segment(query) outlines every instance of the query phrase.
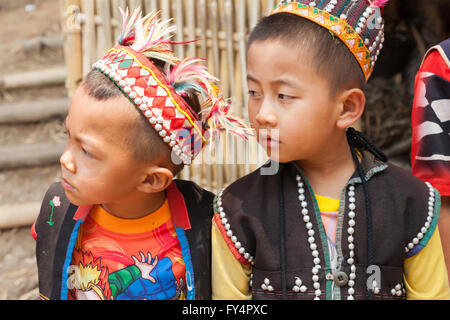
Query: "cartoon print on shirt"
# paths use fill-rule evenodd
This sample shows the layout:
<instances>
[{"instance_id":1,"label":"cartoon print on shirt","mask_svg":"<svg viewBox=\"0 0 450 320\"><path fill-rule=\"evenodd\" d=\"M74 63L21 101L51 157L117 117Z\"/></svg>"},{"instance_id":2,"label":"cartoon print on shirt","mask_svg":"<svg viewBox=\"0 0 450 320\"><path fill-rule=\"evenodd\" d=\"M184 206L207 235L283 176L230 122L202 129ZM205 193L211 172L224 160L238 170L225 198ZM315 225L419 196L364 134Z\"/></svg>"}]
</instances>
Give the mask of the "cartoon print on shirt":
<instances>
[{"instance_id":1,"label":"cartoon print on shirt","mask_svg":"<svg viewBox=\"0 0 450 320\"><path fill-rule=\"evenodd\" d=\"M130 256L133 263L124 268L112 273L109 273L108 267L102 265L101 258L94 258L91 252L86 253L78 249L74 249L74 256L78 256L79 265L70 265L68 282L69 294L69 298L80 300L134 300L177 299L184 299L183 286L183 281L177 282L173 273L171 260L166 256L160 260L157 255L153 258L149 251L146 257L143 252L139 252L140 259L134 256Z\"/></svg>"}]
</instances>

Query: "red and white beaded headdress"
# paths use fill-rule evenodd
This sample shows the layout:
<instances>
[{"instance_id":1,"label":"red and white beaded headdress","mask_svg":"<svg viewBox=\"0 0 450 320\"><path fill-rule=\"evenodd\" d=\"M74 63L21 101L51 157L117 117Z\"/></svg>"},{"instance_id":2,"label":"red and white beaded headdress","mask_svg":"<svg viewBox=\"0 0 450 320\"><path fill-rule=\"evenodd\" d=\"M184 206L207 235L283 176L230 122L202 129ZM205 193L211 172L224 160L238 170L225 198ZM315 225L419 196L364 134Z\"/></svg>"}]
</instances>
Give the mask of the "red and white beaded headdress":
<instances>
[{"instance_id":1,"label":"red and white beaded headdress","mask_svg":"<svg viewBox=\"0 0 450 320\"><path fill-rule=\"evenodd\" d=\"M247 126L241 121L229 115L231 105L226 103L217 87L212 84L218 80L210 74L202 63L205 59L195 58L181 60L174 56L173 52L169 49L169 45L182 43L169 41L175 30L175 26L169 26L170 20L162 22L158 19L158 13L152 13L143 17L137 8L130 18L128 11L121 10L123 18L123 27L117 45L108 51L106 55L93 65L93 69L101 72L117 85L124 94L143 115L184 164L189 164L209 141L210 137L219 131L226 130L245 138ZM199 115L193 111L183 98L188 90L196 93L203 108ZM160 60L166 64L164 75L150 59Z\"/></svg>"}]
</instances>

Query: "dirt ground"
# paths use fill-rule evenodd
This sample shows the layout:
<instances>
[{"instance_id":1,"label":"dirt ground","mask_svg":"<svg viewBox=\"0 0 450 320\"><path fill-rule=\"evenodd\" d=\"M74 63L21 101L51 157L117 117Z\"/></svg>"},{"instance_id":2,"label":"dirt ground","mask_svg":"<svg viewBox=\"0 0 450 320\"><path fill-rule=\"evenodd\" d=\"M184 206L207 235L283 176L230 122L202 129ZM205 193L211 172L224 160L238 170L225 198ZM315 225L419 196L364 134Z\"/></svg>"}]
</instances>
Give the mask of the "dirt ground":
<instances>
[{"instance_id":1,"label":"dirt ground","mask_svg":"<svg viewBox=\"0 0 450 320\"><path fill-rule=\"evenodd\" d=\"M2 28L0 35L0 75L40 69L64 64L63 49L38 48L31 50L24 50L24 41L39 36L61 36L59 0L2 0L0 4L0 21ZM30 226L11 229L0 230L0 299L16 300L17 299L32 300L40 298L37 287L37 274L35 254L35 243L30 233ZM60 173L59 164L42 167L36 167L11 170L0 170L0 205L41 200L47 188L51 183L60 179ZM62 119L53 119L45 122L28 124L0 125L0 146L22 145L54 141L61 141L63 137L63 130ZM9 91L0 92L0 106L11 103L29 101L32 109L33 101L67 96L63 85L48 88L44 88Z\"/></svg>"}]
</instances>

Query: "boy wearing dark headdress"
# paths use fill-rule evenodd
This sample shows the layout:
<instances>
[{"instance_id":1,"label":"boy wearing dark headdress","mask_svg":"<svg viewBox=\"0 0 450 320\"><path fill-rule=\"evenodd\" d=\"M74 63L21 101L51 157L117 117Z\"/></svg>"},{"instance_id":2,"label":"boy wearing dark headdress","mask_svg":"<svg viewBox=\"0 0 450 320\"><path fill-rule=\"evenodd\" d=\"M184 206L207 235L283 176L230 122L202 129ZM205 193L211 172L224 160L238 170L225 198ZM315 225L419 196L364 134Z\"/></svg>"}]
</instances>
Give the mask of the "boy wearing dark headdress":
<instances>
[{"instance_id":1,"label":"boy wearing dark headdress","mask_svg":"<svg viewBox=\"0 0 450 320\"><path fill-rule=\"evenodd\" d=\"M437 190L394 165L361 134L350 127L360 118L365 106L364 89L384 42L383 22L379 9L388 1L338 0L306 0L296 2L284 1L267 17L262 19L252 32L248 46L249 119L259 134L259 143L266 149L271 161L254 172L234 183L218 194L215 200L212 236L212 281L213 299L311 299L343 300L366 299L450 299L450 291L437 224L440 210L440 197ZM267 175L275 162L280 168L275 174Z\"/></svg>"},{"instance_id":2,"label":"boy wearing dark headdress","mask_svg":"<svg viewBox=\"0 0 450 320\"><path fill-rule=\"evenodd\" d=\"M118 44L96 63L74 94L66 122L68 140L66 149L61 157L62 181L51 186L45 196L39 216L32 229L36 244L40 297L46 299L111 300L209 299L211 291L210 280L210 234L213 194L188 181L173 180L174 176L197 155L208 140L207 122L213 120L215 124L230 122L237 126L227 114L229 107L220 96L217 88L212 84L216 79L209 74L199 59L178 60L169 49L171 33L175 30L153 13L143 18L137 9L130 18L128 11L123 14L123 30Z\"/></svg>"}]
</instances>

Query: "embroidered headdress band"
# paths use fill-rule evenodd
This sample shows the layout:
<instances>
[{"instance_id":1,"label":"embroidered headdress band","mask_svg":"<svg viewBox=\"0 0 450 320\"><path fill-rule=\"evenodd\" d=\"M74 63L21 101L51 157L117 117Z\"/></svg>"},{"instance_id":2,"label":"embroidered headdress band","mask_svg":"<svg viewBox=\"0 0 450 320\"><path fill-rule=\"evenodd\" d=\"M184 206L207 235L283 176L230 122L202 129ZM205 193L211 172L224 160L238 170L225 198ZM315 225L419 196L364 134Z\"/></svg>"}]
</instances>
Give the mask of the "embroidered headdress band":
<instances>
[{"instance_id":1,"label":"embroidered headdress band","mask_svg":"<svg viewBox=\"0 0 450 320\"><path fill-rule=\"evenodd\" d=\"M374 66L383 47L384 37L384 21L380 13L380 8L386 5L389 0L300 0L298 1L282 1L270 14L285 13L290 13L300 16L318 24L332 32L345 44L355 57L359 64L367 82L373 71Z\"/></svg>"}]
</instances>

